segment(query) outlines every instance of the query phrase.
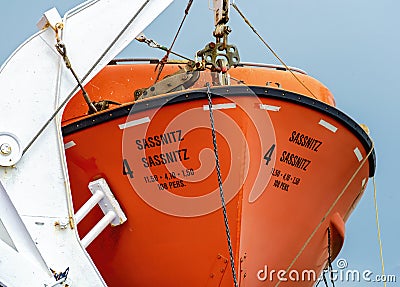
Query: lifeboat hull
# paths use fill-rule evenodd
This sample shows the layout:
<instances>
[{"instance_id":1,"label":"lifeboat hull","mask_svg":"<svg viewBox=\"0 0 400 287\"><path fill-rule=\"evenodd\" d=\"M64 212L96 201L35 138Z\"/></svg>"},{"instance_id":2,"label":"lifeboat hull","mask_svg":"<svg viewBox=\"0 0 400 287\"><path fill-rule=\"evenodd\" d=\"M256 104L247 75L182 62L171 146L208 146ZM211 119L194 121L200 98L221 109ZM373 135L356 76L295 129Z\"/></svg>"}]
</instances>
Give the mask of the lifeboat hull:
<instances>
[{"instance_id":1,"label":"lifeboat hull","mask_svg":"<svg viewBox=\"0 0 400 287\"><path fill-rule=\"evenodd\" d=\"M212 116L215 123L216 137L231 240L238 280L242 286L312 286L326 264L329 256L333 259L339 252L344 239L344 223L365 189L367 181L374 171L374 157L372 144L362 128L339 110L322 102L291 92L275 88L234 86L179 92L129 104L82 119L63 127L69 173L74 204L76 210L90 198L89 183L99 178L105 179L128 219L123 225L106 228L87 249L90 255L109 286L232 286L233 281L229 259L226 230L221 205L210 122L209 95L212 100ZM82 238L103 215L99 208L91 212L77 227ZM328 228L331 237L328 241Z\"/></svg>"},{"instance_id":2,"label":"lifeboat hull","mask_svg":"<svg viewBox=\"0 0 400 287\"><path fill-rule=\"evenodd\" d=\"M63 130L71 189L75 212L93 195L87 186L100 179L106 182L127 218L126 222L117 226L108 226L86 249L109 286L232 286L233 282L227 236L229 233L235 269L240 286L312 286L328 262L336 257L344 241L344 224L365 189L369 177L374 174L375 160L372 143L364 130L350 118L332 106L334 102L328 90L313 79L303 74L297 76L317 93L319 100L300 94L299 87L288 72L246 68L232 69L231 75L241 80L238 86L216 86L204 88L206 81L201 79L189 90L177 91L131 102L134 91L143 86L150 86L155 65L110 66L85 87L100 101L106 97L126 103L92 115L85 115L85 105L75 96L64 111ZM104 215L100 208L95 208L76 226L82 239ZM216 163L215 148L219 159L223 196L226 205L228 229L224 220ZM167 75L177 69L167 65L164 70ZM215 125L216 141L212 136L211 120ZM255 86L243 86L243 81ZM136 75L131 81L130 72ZM289 89L280 89L281 84Z\"/></svg>"}]
</instances>

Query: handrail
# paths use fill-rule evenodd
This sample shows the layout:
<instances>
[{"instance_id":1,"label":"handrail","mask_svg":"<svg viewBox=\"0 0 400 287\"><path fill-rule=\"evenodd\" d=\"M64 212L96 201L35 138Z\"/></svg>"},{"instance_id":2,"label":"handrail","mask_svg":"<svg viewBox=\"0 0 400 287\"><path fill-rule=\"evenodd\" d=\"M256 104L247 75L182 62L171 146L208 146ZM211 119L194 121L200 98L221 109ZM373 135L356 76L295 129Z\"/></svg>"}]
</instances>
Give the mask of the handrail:
<instances>
[{"instance_id":1,"label":"handrail","mask_svg":"<svg viewBox=\"0 0 400 287\"><path fill-rule=\"evenodd\" d=\"M159 63L159 59L155 58L116 58L109 62L109 65L116 65L120 63L139 62L148 62L151 64L157 64ZM243 67L241 66L256 67L260 67L279 70L285 71L287 70L283 65L267 64L260 63L246 62L241 62L236 65L236 66ZM307 72L299 68L295 67L292 67L288 66L291 71L306 75L307 75ZM170 60L165 64L175 64L182 63L182 60L176 60L178 61Z\"/></svg>"}]
</instances>

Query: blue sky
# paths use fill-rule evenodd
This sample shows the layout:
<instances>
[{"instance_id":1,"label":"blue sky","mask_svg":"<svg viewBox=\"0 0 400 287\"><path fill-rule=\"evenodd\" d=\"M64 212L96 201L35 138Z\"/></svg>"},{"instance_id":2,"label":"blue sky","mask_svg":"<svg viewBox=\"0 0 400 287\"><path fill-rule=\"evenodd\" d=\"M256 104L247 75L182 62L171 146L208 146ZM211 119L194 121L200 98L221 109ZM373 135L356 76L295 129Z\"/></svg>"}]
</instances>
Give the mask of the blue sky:
<instances>
[{"instance_id":1,"label":"blue sky","mask_svg":"<svg viewBox=\"0 0 400 287\"><path fill-rule=\"evenodd\" d=\"M399 52L400 2L392 0L369 1L353 0L320 1L316 0L295 1L283 0L252 1L236 0L237 4L260 33L288 65L303 69L326 85L332 92L336 99L337 107L359 122L367 125L375 142L377 161L376 177L380 220L386 274L396 274L400 282L400 246L398 237L400 225L398 174L400 158L398 150L400 139L400 114L398 110L400 99L396 86L399 80L400 57ZM347 260L350 269L369 270L379 275L381 269L375 219L372 182L370 181L364 196L346 224L346 240L339 257ZM62 16L67 10L82 2L65 0L51 1L44 0L28 1L2 1L2 7L0 11L0 35L2 39L0 47L0 63L3 63L13 50L29 36L37 31L36 24L44 11L56 6ZM191 57L209 41L213 40L211 33L213 26L212 12L208 10L208 0L196 0L175 46L175 51ZM238 45L242 61L279 64L232 9L230 25L233 31L230 37L230 42ZM166 46L170 44L181 19L187 2L183 0L177 0L144 32L147 36ZM121 57L162 57L164 53L148 49L143 44L133 43L122 53ZM383 286L383 283L368 283L336 282L335 286ZM398 286L389 282L387 286Z\"/></svg>"}]
</instances>

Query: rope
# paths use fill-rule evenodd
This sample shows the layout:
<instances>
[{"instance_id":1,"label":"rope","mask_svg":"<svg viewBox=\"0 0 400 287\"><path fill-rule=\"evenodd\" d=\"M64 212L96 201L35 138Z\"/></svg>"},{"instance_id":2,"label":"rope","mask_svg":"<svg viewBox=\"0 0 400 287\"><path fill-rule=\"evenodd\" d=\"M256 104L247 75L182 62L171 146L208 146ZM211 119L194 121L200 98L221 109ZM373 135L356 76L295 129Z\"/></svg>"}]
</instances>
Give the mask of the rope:
<instances>
[{"instance_id":1,"label":"rope","mask_svg":"<svg viewBox=\"0 0 400 287\"><path fill-rule=\"evenodd\" d=\"M167 61L173 47L179 34L184 23L186 19L190 9L193 2L193 0L189 0L189 1L185 10L185 14L175 35L170 47L167 51L166 55L161 59L159 63L160 65L157 76L154 83L156 83L157 82L165 64Z\"/></svg>"},{"instance_id":2,"label":"rope","mask_svg":"<svg viewBox=\"0 0 400 287\"><path fill-rule=\"evenodd\" d=\"M183 55L177 53L158 43L152 39L148 39L142 32L138 37L134 38L139 42L147 44L150 48L156 48L164 51L167 52L169 51L169 53L177 56L190 62L194 62L193 60Z\"/></svg>"},{"instance_id":3,"label":"rope","mask_svg":"<svg viewBox=\"0 0 400 287\"><path fill-rule=\"evenodd\" d=\"M232 5L245 22L252 30L258 37L263 43L279 61L285 68L286 70L290 72L295 79L310 93L315 99L318 99L312 91L302 82L286 64L277 54L272 48L263 38L257 31L255 28L244 15L235 3L230 4Z\"/></svg>"},{"instance_id":4,"label":"rope","mask_svg":"<svg viewBox=\"0 0 400 287\"><path fill-rule=\"evenodd\" d=\"M212 131L212 136L216 167L220 194L221 202L223 213L227 240L230 258L231 267L234 284L235 287L238 287L238 285L236 273L233 253L232 249L232 245L229 226L225 200L223 191L221 173L217 145L216 136L212 106L212 102L210 88L210 84L207 82L206 84L207 88L208 104L210 113L210 120Z\"/></svg>"},{"instance_id":5,"label":"rope","mask_svg":"<svg viewBox=\"0 0 400 287\"><path fill-rule=\"evenodd\" d=\"M380 227L379 220L378 212L377 195L377 191L376 186L375 177L373 177L374 195L374 201L376 222L378 239L379 246L380 252L380 257L382 269L382 276L386 275L385 274L384 263L383 255L383 251L382 244ZM384 286L386 287L386 281L384 281Z\"/></svg>"},{"instance_id":6,"label":"rope","mask_svg":"<svg viewBox=\"0 0 400 287\"><path fill-rule=\"evenodd\" d=\"M342 191L338 196L326 213L320 222L311 234L302 247L289 266L286 270L286 274L297 260L311 240L319 228L340 199L351 183L372 152L374 148L374 144L373 143L371 149L366 157L362 162L348 182ZM232 5L245 22L271 52L281 63L293 76L313 97L317 99L313 92L300 80L264 39L262 37L257 31L254 27L244 15L235 3L232 3ZM382 275L384 275L384 264L382 246L380 230L378 215L378 208L376 198L376 189L375 180L373 177L374 189L374 198L376 213L376 221L378 233L378 238L380 249L380 255L382 267ZM329 267L332 273L331 262L329 262ZM334 287L334 282L331 275L331 281ZM275 287L279 286L280 282L279 280ZM328 227L328 234L330 234L330 230ZM330 249L329 252L329 260L330 261ZM384 286L386 287L386 282L384 282ZM330 235L328 238L330 242ZM324 281L326 280L324 276Z\"/></svg>"},{"instance_id":7,"label":"rope","mask_svg":"<svg viewBox=\"0 0 400 287\"><path fill-rule=\"evenodd\" d=\"M370 156L374 149L374 142L372 142L372 146L370 150L366 156L360 164L340 193L327 211L322 218L308 238L303 245L297 254L289 265L285 272L286 275L288 272L293 266L297 260L304 251L322 224L331 212L343 195L356 176ZM278 281L276 285L273 287L278 287L282 281Z\"/></svg>"}]
</instances>

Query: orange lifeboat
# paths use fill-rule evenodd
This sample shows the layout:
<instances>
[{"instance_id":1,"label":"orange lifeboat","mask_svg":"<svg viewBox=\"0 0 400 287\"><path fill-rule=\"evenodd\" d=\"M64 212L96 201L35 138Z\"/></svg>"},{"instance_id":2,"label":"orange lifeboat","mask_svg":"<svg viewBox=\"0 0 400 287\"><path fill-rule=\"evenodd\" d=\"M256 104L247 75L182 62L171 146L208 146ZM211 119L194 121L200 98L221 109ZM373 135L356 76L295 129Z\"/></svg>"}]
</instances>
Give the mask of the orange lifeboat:
<instances>
[{"instance_id":1,"label":"orange lifeboat","mask_svg":"<svg viewBox=\"0 0 400 287\"><path fill-rule=\"evenodd\" d=\"M312 286L326 265L338 255L344 240L344 223L357 203L375 169L375 157L371 140L363 128L334 106L334 98L326 87L300 70L287 70L281 67L246 64L231 68L222 80L221 74L208 71L181 72L181 64L166 64L161 75L162 80L154 84L156 76L155 63L121 63L115 60L85 86L91 98L102 111L90 115L80 92L71 100L64 111L62 122L67 161L75 213L92 195L87 186L100 179L107 184L126 216L126 222L115 227L109 226L86 248L108 286L233 286L231 259L240 286ZM81 239L103 217L99 207L87 215L77 226ZM226 207L226 219L223 213L218 180L219 170ZM214 123L218 161L216 161L210 118ZM231 258L227 242L227 233L232 253Z\"/></svg>"}]
</instances>

